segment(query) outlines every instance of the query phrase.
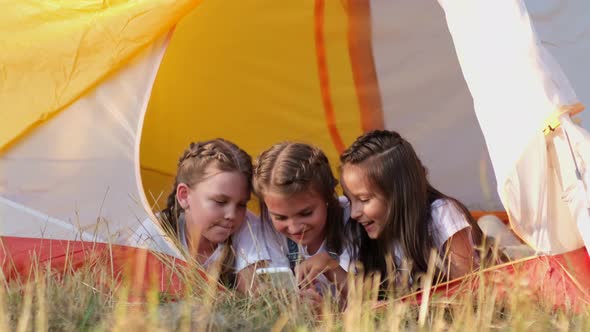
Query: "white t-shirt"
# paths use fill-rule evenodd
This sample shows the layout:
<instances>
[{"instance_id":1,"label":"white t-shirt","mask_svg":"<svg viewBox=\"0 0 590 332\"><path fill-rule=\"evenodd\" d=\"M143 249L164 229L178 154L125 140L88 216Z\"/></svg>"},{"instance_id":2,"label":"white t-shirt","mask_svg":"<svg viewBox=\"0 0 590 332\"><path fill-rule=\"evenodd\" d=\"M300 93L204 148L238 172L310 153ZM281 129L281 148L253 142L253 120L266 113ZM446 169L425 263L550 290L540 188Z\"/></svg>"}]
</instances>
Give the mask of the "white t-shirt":
<instances>
[{"instance_id":1,"label":"white t-shirt","mask_svg":"<svg viewBox=\"0 0 590 332\"><path fill-rule=\"evenodd\" d=\"M186 239L184 223L184 218L179 218L179 238L175 241L170 237L158 223L150 218L147 218L133 233L126 242L128 246L141 247L161 252L174 257L185 259L182 253L188 251L188 247ZM246 213L246 219L239 228L232 236L232 242L241 241L247 241L249 236L248 230L251 224L260 224L259 218L249 211ZM219 259L225 245L223 243L218 245L214 252L207 259L203 265L206 268L218 259ZM177 244L183 247L181 251L178 247Z\"/></svg>"},{"instance_id":2,"label":"white t-shirt","mask_svg":"<svg viewBox=\"0 0 590 332\"><path fill-rule=\"evenodd\" d=\"M236 254L236 268L238 271L250 265L260 261L267 261L269 267L289 267L287 238L283 235L275 231L273 225L263 225L259 218L256 221L249 224L249 232L245 232L235 237L233 243ZM299 253L302 258L306 259L321 252L326 252L327 249L324 241L316 253L312 255L308 253L307 248L303 246L299 246ZM339 197L340 204L344 209L344 215L343 222L346 223L350 215L350 204L345 197ZM340 266L347 271L349 266L350 258L346 248L343 248L340 257Z\"/></svg>"},{"instance_id":3,"label":"white t-shirt","mask_svg":"<svg viewBox=\"0 0 590 332\"><path fill-rule=\"evenodd\" d=\"M454 235L465 228L471 229L471 226L469 222L465 217L460 209L456 206L454 202L446 199L436 199L431 205L431 214L432 218L431 229L434 244L439 252L441 252L445 243ZM473 246L473 240L470 232L468 232L469 239Z\"/></svg>"},{"instance_id":4,"label":"white t-shirt","mask_svg":"<svg viewBox=\"0 0 590 332\"><path fill-rule=\"evenodd\" d=\"M445 199L436 199L431 205L431 216L432 218L430 228L434 244L439 253L444 254L444 245L452 236L466 228L471 228L470 224L461 211L452 201ZM394 247L394 257L398 266L400 266L403 255L403 250L396 244ZM469 239L473 247L473 241L471 232L468 232Z\"/></svg>"}]
</instances>

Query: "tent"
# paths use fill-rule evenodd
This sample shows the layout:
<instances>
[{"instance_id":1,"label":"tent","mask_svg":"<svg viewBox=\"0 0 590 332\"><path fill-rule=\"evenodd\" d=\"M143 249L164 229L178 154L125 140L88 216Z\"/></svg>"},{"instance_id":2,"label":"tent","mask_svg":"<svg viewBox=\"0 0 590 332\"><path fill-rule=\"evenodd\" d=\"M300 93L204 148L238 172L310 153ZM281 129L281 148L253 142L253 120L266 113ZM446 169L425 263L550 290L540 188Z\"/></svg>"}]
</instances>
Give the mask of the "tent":
<instances>
[{"instance_id":1,"label":"tent","mask_svg":"<svg viewBox=\"0 0 590 332\"><path fill-rule=\"evenodd\" d=\"M10 257L22 239L122 244L127 234L160 207L171 184L177 158L188 142L222 136L238 143L253 155L279 140L301 140L324 148L336 168L338 153L364 131L376 128L397 129L413 143L429 170L433 185L465 202L470 209L489 211L506 210L515 231L542 255L565 254L588 244L586 200L580 199L588 180L572 178L577 169L584 176L583 163L572 163L584 156L588 143L584 130L568 118L590 103L590 64L584 60L590 52L589 22L590 5L582 0L497 2L428 0L385 1L371 0L276 2L262 0L226 2L187 0L116 0L73 2L52 1L2 2L0 14L0 231L4 245L3 260ZM570 188L577 188L575 198L565 202L559 197ZM564 127L577 144L571 149L564 138ZM587 113L581 112L582 126L588 126ZM573 148L577 153L574 160L566 156ZM24 253L28 245L17 247Z\"/></svg>"}]
</instances>

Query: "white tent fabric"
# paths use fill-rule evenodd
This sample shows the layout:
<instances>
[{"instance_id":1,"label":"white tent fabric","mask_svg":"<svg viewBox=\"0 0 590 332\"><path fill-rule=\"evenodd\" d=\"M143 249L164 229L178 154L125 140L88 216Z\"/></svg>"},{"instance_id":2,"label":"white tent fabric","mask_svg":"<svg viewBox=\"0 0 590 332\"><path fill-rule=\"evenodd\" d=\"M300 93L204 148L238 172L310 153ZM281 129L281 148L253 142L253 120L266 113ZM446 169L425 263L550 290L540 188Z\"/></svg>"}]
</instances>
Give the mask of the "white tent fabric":
<instances>
[{"instance_id":1,"label":"white tent fabric","mask_svg":"<svg viewBox=\"0 0 590 332\"><path fill-rule=\"evenodd\" d=\"M469 208L479 210L502 210L503 206L498 195L495 175L502 168L509 168L518 157L521 146L511 145L512 157L503 161L499 156L494 166L494 173L484 138L474 111L473 100L462 73L445 18L445 13L435 1L423 0L385 1L371 0L371 11L374 59L380 88L386 127L399 131L411 141L427 166L434 185L464 202ZM484 35L506 32L533 24L538 31L538 40L555 58L563 68L583 104L590 104L590 62L584 60L584 55L590 54L590 24L587 19L590 14L590 3L583 0L564 0L560 1L528 0L521 10L529 9L532 20L521 20L513 1L505 1L501 4L459 1L453 4L458 10L456 16L474 14L477 6L482 18L466 18L462 32L473 36L465 43L474 43L475 58L482 61L493 75L493 67L487 62L492 57L499 63L513 57L502 50L510 47L517 54L527 45L522 44L527 37L526 33L497 38ZM526 112L513 120L514 128L506 127L492 144L500 150L512 141L513 133L520 131L519 121L525 123L527 133L538 131ZM509 91L522 82L511 81L497 71L495 78ZM503 105L488 118L479 121L498 121L511 112ZM582 125L590 129L590 112L584 112ZM509 59L515 67L518 61L528 62L528 57ZM544 51L543 60L550 55ZM485 31L478 31L485 27L491 27ZM539 113L530 109L530 113Z\"/></svg>"},{"instance_id":2,"label":"white tent fabric","mask_svg":"<svg viewBox=\"0 0 590 332\"><path fill-rule=\"evenodd\" d=\"M590 86L589 82L590 72L590 62L586 60L590 51L590 22L588 18L590 14L590 2L585 0L569 0L551 1L527 0L525 2L534 26L542 45L555 57L574 89L579 100L586 106L590 105ZM590 129L590 112L585 111L578 116L582 119L582 127Z\"/></svg>"},{"instance_id":3,"label":"white tent fabric","mask_svg":"<svg viewBox=\"0 0 590 332\"><path fill-rule=\"evenodd\" d=\"M151 213L145 198L139 173L139 141L144 116L153 83L168 40L168 36L155 43L132 63L96 88L93 92L78 100L45 125L39 128L4 154L0 160L0 235L11 236L106 242L125 236L128 231L135 228Z\"/></svg>"},{"instance_id":4,"label":"white tent fabric","mask_svg":"<svg viewBox=\"0 0 590 332\"><path fill-rule=\"evenodd\" d=\"M564 193L561 198L565 201L573 218L576 222L578 230L587 249L590 248L590 173L589 165L590 163L590 133L584 129L574 124L566 114L561 116L562 131L561 135L563 143L561 147L560 160L560 165L568 165L559 169L561 173L561 187L564 188Z\"/></svg>"},{"instance_id":5,"label":"white tent fabric","mask_svg":"<svg viewBox=\"0 0 590 332\"><path fill-rule=\"evenodd\" d=\"M484 140L473 110L473 102L462 74L444 16L436 1L420 0L390 1L372 0L371 5L373 52L383 106L386 128L398 131L412 143L429 171L430 179L436 187L464 202L471 210L503 210L502 206L495 189L496 186Z\"/></svg>"},{"instance_id":6,"label":"white tent fabric","mask_svg":"<svg viewBox=\"0 0 590 332\"><path fill-rule=\"evenodd\" d=\"M567 160L568 148L559 142L561 134L553 134L546 139L550 141L548 145L542 132L545 122L561 110L578 108L578 100L572 87L559 65L542 45L536 33L524 2L520 1L441 1L463 73L474 100L475 110L485 138L494 168L501 198L509 214L511 222L517 233L537 250L552 253L560 253L584 246L576 221L561 198L565 189L565 181L555 182L556 176L562 180L567 172L574 174L575 170ZM553 171L558 163L561 167L557 173ZM553 148L555 153L547 155L547 150Z\"/></svg>"}]
</instances>

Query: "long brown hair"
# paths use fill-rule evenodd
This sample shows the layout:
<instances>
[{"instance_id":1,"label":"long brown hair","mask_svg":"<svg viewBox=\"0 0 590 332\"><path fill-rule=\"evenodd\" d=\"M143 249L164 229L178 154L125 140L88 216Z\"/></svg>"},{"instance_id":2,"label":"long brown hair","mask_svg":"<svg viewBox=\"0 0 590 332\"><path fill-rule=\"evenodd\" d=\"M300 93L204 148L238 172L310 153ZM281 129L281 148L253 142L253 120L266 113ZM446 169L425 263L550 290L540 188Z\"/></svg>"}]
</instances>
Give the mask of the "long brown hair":
<instances>
[{"instance_id":1,"label":"long brown hair","mask_svg":"<svg viewBox=\"0 0 590 332\"><path fill-rule=\"evenodd\" d=\"M371 185L379 191L388 202L388 211L384 228L377 239L370 239L360 224L353 221L348 223L347 231L352 245L353 258L361 262L366 270L378 272L386 279L388 269L385 257L394 252L394 242L402 249L412 268L411 274L415 277L426 272L431 250L435 248L432 231L431 204L438 199L447 199L458 208L471 226L472 235L475 243L480 243L482 239L482 232L466 207L457 200L442 193L433 187L427 179L427 171L409 142L393 131L375 130L359 137L340 157L343 168L348 164L361 166ZM445 271L437 271L443 275Z\"/></svg>"},{"instance_id":2,"label":"long brown hair","mask_svg":"<svg viewBox=\"0 0 590 332\"><path fill-rule=\"evenodd\" d=\"M217 137L217 139L194 143L193 141L178 160L177 170L174 185L172 190L168 197L166 208L161 211L161 220L163 228L174 238L178 240L179 234L179 221L180 215L184 212L176 198L176 191L179 183L184 183L190 187L195 186L205 178L207 169L211 166L220 171L227 172L240 172L246 177L249 191L252 189L251 181L252 177L252 159L250 155L233 143ZM223 260L221 271L221 278L225 283L230 284L233 282L233 265L235 258L232 251L230 237L227 242L222 256Z\"/></svg>"},{"instance_id":3,"label":"long brown hair","mask_svg":"<svg viewBox=\"0 0 590 332\"><path fill-rule=\"evenodd\" d=\"M326 237L327 250L341 255L343 244L342 238L343 230L343 209L340 205L335 189L338 183L332 172L327 156L318 148L304 143L284 142L273 146L259 155L254 164L254 174L253 178L254 192L260 201L261 217L264 224L270 223L267 206L264 202L264 195L270 192L286 195L290 195L313 190L317 191L327 204Z\"/></svg>"}]
</instances>

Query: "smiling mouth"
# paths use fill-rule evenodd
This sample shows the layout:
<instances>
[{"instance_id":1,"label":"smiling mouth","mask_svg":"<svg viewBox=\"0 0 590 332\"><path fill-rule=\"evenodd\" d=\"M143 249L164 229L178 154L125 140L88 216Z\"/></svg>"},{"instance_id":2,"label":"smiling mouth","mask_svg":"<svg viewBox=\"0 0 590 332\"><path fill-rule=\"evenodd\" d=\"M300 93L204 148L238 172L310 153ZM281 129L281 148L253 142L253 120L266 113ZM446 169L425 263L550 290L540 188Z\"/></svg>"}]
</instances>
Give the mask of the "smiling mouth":
<instances>
[{"instance_id":1,"label":"smiling mouth","mask_svg":"<svg viewBox=\"0 0 590 332\"><path fill-rule=\"evenodd\" d=\"M217 224L216 226L220 228L226 229L227 230L231 230L232 228L232 226L230 225L225 225Z\"/></svg>"},{"instance_id":2,"label":"smiling mouth","mask_svg":"<svg viewBox=\"0 0 590 332\"><path fill-rule=\"evenodd\" d=\"M369 228L373 228L371 227L376 223L373 221L369 221L365 222L359 222L365 229Z\"/></svg>"},{"instance_id":3,"label":"smiling mouth","mask_svg":"<svg viewBox=\"0 0 590 332\"><path fill-rule=\"evenodd\" d=\"M290 237L298 241L302 240L304 238L305 232L299 232L301 233L289 234L289 238Z\"/></svg>"}]
</instances>

